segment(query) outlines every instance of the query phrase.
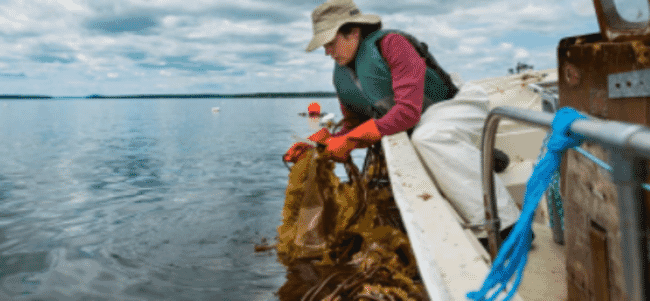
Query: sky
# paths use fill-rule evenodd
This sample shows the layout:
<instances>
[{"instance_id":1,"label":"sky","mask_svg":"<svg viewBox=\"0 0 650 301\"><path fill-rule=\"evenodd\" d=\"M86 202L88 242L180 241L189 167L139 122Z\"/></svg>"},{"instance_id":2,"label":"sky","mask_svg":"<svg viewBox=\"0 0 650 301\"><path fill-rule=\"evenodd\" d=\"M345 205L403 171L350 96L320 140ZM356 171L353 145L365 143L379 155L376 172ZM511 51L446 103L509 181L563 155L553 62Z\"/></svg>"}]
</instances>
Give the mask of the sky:
<instances>
[{"instance_id":1,"label":"sky","mask_svg":"<svg viewBox=\"0 0 650 301\"><path fill-rule=\"evenodd\" d=\"M304 51L312 36L311 13L323 0L89 0L0 0L0 94L29 94L60 96L147 94L291 92L334 91L332 83L333 60L325 55L322 47L310 53ZM458 74L466 81L504 75L519 62L531 65L537 70L557 67L556 48L561 38L599 32L592 0L550 0L540 1L518 0L356 0L361 13L380 15L384 28L404 30L426 43L439 64L449 72ZM636 10L647 18L647 11Z\"/></svg>"}]
</instances>

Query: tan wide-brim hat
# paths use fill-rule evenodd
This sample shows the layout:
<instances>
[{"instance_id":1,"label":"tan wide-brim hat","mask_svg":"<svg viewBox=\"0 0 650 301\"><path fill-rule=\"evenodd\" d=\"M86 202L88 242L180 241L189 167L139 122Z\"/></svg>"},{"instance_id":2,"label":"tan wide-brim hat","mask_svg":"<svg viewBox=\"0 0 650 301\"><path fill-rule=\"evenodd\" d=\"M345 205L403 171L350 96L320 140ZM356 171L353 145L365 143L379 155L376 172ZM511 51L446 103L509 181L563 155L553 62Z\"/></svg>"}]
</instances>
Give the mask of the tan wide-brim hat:
<instances>
[{"instance_id":1,"label":"tan wide-brim hat","mask_svg":"<svg viewBox=\"0 0 650 301\"><path fill-rule=\"evenodd\" d=\"M381 22L381 18L376 15L367 14L367 15L362 14L352 0L330 0L321 5L314 10L312 14L313 32L313 37L306 49L308 53L320 47L334 39L339 28L346 23L360 23L375 24Z\"/></svg>"}]
</instances>

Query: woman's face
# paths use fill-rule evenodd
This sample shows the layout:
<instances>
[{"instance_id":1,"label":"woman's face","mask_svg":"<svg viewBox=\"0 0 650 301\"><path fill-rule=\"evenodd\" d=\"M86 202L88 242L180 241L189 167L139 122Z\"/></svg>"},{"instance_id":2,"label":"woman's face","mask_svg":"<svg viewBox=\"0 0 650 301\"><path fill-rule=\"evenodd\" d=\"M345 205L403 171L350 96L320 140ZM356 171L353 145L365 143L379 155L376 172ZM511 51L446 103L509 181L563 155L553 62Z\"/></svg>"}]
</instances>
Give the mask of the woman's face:
<instances>
[{"instance_id":1,"label":"woman's face","mask_svg":"<svg viewBox=\"0 0 650 301\"><path fill-rule=\"evenodd\" d=\"M332 59L336 61L338 65L343 66L348 64L354 60L359 45L360 29L358 28L353 28L351 32L347 36L339 32L332 41L324 45L326 55L332 56Z\"/></svg>"}]
</instances>

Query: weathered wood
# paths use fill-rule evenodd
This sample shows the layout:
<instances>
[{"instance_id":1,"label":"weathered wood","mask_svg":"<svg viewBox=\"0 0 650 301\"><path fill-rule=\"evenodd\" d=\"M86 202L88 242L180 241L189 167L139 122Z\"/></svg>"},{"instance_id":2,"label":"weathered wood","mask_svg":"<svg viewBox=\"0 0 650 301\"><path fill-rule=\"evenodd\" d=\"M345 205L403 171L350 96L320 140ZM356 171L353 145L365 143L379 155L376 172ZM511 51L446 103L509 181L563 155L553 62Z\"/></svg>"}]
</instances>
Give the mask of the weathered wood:
<instances>
[{"instance_id":1,"label":"weathered wood","mask_svg":"<svg viewBox=\"0 0 650 301\"><path fill-rule=\"evenodd\" d=\"M593 273L594 285L594 301L609 301L608 265L607 250L607 234L605 229L592 222L590 234L592 254Z\"/></svg>"},{"instance_id":2,"label":"weathered wood","mask_svg":"<svg viewBox=\"0 0 650 301\"><path fill-rule=\"evenodd\" d=\"M625 300L625 288L622 257L620 245L620 230L616 186L612 183L610 174L591 161L572 149L566 154L566 169L562 176L562 192L565 209L565 235L567 250L567 271L569 275L569 296L587 296L595 297L597 293L602 292L602 284L607 283L608 299L613 300ZM607 161L608 153L604 148L594 143L586 143L581 146L586 150L602 160ZM593 236L593 224L596 224L604 230L602 234L604 246L594 245ZM594 258L603 254L593 254L600 252L601 247L606 249L606 259L600 267L594 264ZM574 292L575 288L583 292ZM574 300L591 300L589 299L570 299ZM602 272L603 267L608 273Z\"/></svg>"}]
</instances>

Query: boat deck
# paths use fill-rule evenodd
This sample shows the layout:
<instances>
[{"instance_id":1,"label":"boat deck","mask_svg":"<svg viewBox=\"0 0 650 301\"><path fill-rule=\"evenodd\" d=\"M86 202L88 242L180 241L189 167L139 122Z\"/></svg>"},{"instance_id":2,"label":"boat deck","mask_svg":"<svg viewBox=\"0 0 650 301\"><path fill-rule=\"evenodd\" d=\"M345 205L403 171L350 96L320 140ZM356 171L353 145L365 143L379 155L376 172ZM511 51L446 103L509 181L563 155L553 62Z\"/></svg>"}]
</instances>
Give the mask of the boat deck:
<instances>
[{"instance_id":1,"label":"boat deck","mask_svg":"<svg viewBox=\"0 0 650 301\"><path fill-rule=\"evenodd\" d=\"M554 242L551 229L546 225L538 223L534 223L535 240L531 249L521 285L519 289L519 294L523 300L530 301L542 301L567 300L566 264L565 247Z\"/></svg>"},{"instance_id":2,"label":"boat deck","mask_svg":"<svg viewBox=\"0 0 650 301\"><path fill-rule=\"evenodd\" d=\"M521 300L530 301L544 301L567 300L567 288L566 279L567 273L565 264L566 260L565 251L565 247L554 242L551 229L547 226L543 224L535 222L533 225L533 230L535 234L535 239L530 250L526 268L524 272L524 277L518 290ZM477 241L472 245L479 251L487 263L489 263L489 254ZM469 239L475 239L474 236Z\"/></svg>"}]
</instances>

